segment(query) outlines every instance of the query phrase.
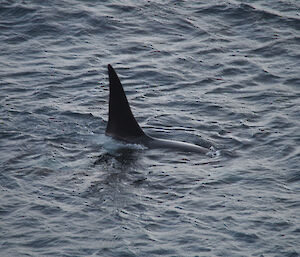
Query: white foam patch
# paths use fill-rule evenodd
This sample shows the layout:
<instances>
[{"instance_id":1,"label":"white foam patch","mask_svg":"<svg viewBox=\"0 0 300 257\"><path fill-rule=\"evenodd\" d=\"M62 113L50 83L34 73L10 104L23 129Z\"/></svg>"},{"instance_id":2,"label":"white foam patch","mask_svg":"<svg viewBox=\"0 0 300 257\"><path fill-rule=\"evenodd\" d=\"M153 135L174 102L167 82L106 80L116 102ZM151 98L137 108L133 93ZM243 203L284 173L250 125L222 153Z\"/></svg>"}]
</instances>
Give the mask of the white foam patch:
<instances>
[{"instance_id":1,"label":"white foam patch","mask_svg":"<svg viewBox=\"0 0 300 257\"><path fill-rule=\"evenodd\" d=\"M125 149L142 150L146 149L146 147L142 145L138 144L133 144L127 143L120 141L114 139L105 135L101 135L101 140L99 140L99 141L101 145L106 151L110 153L114 153L118 151L118 150Z\"/></svg>"},{"instance_id":2,"label":"white foam patch","mask_svg":"<svg viewBox=\"0 0 300 257\"><path fill-rule=\"evenodd\" d=\"M219 157L221 155L221 151L220 150L216 150L212 145L209 149L209 152L206 153L207 156L214 157Z\"/></svg>"}]
</instances>

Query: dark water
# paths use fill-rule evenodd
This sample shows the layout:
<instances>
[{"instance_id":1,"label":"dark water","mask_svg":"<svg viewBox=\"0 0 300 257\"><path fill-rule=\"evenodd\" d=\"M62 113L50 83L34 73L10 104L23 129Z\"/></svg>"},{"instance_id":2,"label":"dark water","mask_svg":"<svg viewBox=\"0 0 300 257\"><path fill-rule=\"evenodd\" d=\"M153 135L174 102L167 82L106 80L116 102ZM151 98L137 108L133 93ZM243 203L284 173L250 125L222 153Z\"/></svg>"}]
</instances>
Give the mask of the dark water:
<instances>
[{"instance_id":1,"label":"dark water","mask_svg":"<svg viewBox=\"0 0 300 257\"><path fill-rule=\"evenodd\" d=\"M299 0L215 1L70 1L0 1L0 166L0 256L296 256L300 256L300 99L300 4ZM106 67L109 62L116 68L122 80L134 113L141 125L149 134L214 147L210 155L199 156L194 154L145 149L140 146L125 146L105 136L108 104L108 84Z\"/></svg>"}]
</instances>

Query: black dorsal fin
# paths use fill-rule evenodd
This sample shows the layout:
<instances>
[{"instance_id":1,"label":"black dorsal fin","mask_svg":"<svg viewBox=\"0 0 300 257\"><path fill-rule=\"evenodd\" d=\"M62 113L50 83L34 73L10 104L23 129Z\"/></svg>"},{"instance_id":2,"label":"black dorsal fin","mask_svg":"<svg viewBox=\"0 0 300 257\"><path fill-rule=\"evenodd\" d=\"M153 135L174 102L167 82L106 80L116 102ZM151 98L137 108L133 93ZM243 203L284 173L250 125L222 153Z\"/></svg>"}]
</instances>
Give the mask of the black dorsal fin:
<instances>
[{"instance_id":1,"label":"black dorsal fin","mask_svg":"<svg viewBox=\"0 0 300 257\"><path fill-rule=\"evenodd\" d=\"M109 116L106 131L107 134L118 139L122 139L126 141L130 141L138 137L145 135L143 131L137 122L132 113L122 85L113 67L109 64L108 66L109 84L110 93L109 98Z\"/></svg>"}]
</instances>

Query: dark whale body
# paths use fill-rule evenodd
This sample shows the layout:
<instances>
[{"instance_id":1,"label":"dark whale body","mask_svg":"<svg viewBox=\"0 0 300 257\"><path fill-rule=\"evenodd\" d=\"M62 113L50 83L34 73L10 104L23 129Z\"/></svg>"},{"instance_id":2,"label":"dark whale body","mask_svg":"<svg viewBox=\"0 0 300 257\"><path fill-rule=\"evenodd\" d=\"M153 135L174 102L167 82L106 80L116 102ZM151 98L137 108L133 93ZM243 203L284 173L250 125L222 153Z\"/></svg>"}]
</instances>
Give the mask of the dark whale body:
<instances>
[{"instance_id":1,"label":"dark whale body","mask_svg":"<svg viewBox=\"0 0 300 257\"><path fill-rule=\"evenodd\" d=\"M188 143L168 140L155 138L148 135L143 132L132 113L126 96L121 83L113 67L109 63L108 67L109 81L109 115L108 122L106 130L106 134L118 140L124 141L128 143L140 144L144 145L149 148L164 148L176 150L186 152L194 152L204 154L208 152L208 149L200 146Z\"/></svg>"}]
</instances>

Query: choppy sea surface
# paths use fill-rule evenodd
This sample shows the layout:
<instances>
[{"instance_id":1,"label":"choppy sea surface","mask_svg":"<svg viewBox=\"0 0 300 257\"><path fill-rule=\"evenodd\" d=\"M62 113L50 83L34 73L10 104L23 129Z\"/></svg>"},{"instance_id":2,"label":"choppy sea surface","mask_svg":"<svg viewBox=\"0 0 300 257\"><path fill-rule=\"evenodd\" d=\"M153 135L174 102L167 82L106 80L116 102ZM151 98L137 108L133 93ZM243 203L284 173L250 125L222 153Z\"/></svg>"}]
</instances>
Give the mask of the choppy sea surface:
<instances>
[{"instance_id":1,"label":"choppy sea surface","mask_svg":"<svg viewBox=\"0 0 300 257\"><path fill-rule=\"evenodd\" d=\"M296 0L196 1L173 0L133 1L26 0L2 1L0 6L0 256L245 256L282 256L295 257L300 255L300 20L300 2ZM212 148L210 154L202 155L157 149L150 150L138 145L126 145L105 136L108 107L107 63L113 64L120 77L137 120L148 134L163 138L189 142Z\"/></svg>"}]
</instances>

